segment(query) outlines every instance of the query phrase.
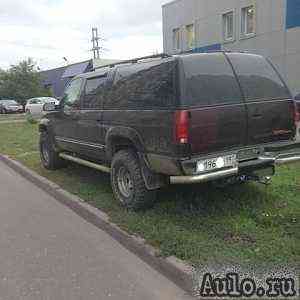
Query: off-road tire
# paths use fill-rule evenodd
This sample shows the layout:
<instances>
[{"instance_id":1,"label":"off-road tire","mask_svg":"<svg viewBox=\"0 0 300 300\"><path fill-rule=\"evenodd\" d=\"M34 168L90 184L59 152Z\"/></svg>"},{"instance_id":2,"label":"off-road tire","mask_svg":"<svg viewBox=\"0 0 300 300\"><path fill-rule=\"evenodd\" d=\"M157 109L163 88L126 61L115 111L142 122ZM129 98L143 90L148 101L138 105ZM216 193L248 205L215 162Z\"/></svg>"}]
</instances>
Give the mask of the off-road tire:
<instances>
[{"instance_id":1,"label":"off-road tire","mask_svg":"<svg viewBox=\"0 0 300 300\"><path fill-rule=\"evenodd\" d=\"M130 210L136 210L134 211L143 210L152 207L155 201L156 195L156 191L151 191L146 188L144 180L142 174L141 168L137 154L133 150L127 149L129 150L122 150L118 152L114 155L113 160L111 166L111 184L114 196L123 206ZM132 181L132 185L131 194L127 197L122 193L119 182L120 178L120 169L125 169L130 177Z\"/></svg>"},{"instance_id":2,"label":"off-road tire","mask_svg":"<svg viewBox=\"0 0 300 300\"><path fill-rule=\"evenodd\" d=\"M39 145L40 151L40 155L41 161L44 167L49 170L54 170L62 168L67 166L67 161L64 160L59 157L59 153L55 150L54 146L53 141L50 136L46 131L42 131L40 135L40 141ZM46 157L46 155L45 151L48 153Z\"/></svg>"}]
</instances>

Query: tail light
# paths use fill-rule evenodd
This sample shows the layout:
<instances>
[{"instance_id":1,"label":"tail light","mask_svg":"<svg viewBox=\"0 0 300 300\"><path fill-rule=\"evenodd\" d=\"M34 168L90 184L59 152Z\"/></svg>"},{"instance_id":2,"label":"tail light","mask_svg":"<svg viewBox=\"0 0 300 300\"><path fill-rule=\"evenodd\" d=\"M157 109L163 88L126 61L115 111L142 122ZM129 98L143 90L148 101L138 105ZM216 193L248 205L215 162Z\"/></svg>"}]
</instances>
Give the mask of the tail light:
<instances>
[{"instance_id":1,"label":"tail light","mask_svg":"<svg viewBox=\"0 0 300 300\"><path fill-rule=\"evenodd\" d=\"M177 144L188 144L189 142L189 135L190 119L190 115L189 111L184 110L180 110L175 112L175 119L174 138L174 142Z\"/></svg>"}]
</instances>

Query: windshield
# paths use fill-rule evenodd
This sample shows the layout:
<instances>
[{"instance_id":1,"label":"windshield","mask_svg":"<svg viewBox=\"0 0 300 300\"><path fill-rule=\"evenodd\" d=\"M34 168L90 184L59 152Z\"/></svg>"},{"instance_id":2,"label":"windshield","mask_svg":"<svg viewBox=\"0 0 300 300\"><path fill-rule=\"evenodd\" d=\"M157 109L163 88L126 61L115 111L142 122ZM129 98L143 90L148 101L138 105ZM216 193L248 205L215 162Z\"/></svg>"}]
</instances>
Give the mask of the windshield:
<instances>
[{"instance_id":1,"label":"windshield","mask_svg":"<svg viewBox=\"0 0 300 300\"><path fill-rule=\"evenodd\" d=\"M58 101L54 98L48 97L42 97L44 98L39 98L39 100L40 100L44 103L54 102Z\"/></svg>"}]
</instances>

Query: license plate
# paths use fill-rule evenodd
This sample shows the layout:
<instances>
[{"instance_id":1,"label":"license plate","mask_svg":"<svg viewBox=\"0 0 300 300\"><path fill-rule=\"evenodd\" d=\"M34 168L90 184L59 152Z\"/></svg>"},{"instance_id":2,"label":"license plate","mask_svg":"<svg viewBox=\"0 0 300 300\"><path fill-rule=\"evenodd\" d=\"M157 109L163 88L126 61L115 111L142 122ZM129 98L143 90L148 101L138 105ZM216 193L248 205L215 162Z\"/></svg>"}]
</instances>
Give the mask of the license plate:
<instances>
[{"instance_id":1,"label":"license plate","mask_svg":"<svg viewBox=\"0 0 300 300\"><path fill-rule=\"evenodd\" d=\"M222 156L215 158L205 160L197 162L197 172L205 172L214 170L219 169L236 166L237 162L237 155L235 154L231 154L233 155Z\"/></svg>"}]
</instances>

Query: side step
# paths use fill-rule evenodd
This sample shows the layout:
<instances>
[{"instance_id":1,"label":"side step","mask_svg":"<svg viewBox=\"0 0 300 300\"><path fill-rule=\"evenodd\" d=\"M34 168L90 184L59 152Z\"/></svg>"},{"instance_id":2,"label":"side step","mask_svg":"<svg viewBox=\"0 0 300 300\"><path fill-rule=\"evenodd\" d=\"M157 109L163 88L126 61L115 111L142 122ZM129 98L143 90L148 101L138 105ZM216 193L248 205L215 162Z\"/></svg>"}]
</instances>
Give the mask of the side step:
<instances>
[{"instance_id":1,"label":"side step","mask_svg":"<svg viewBox=\"0 0 300 300\"><path fill-rule=\"evenodd\" d=\"M95 169L106 173L110 173L111 169L108 167L98 164L85 160L81 159L77 157L75 157L71 155L63 153L60 153L59 156L63 159L77 163L81 165Z\"/></svg>"}]
</instances>

